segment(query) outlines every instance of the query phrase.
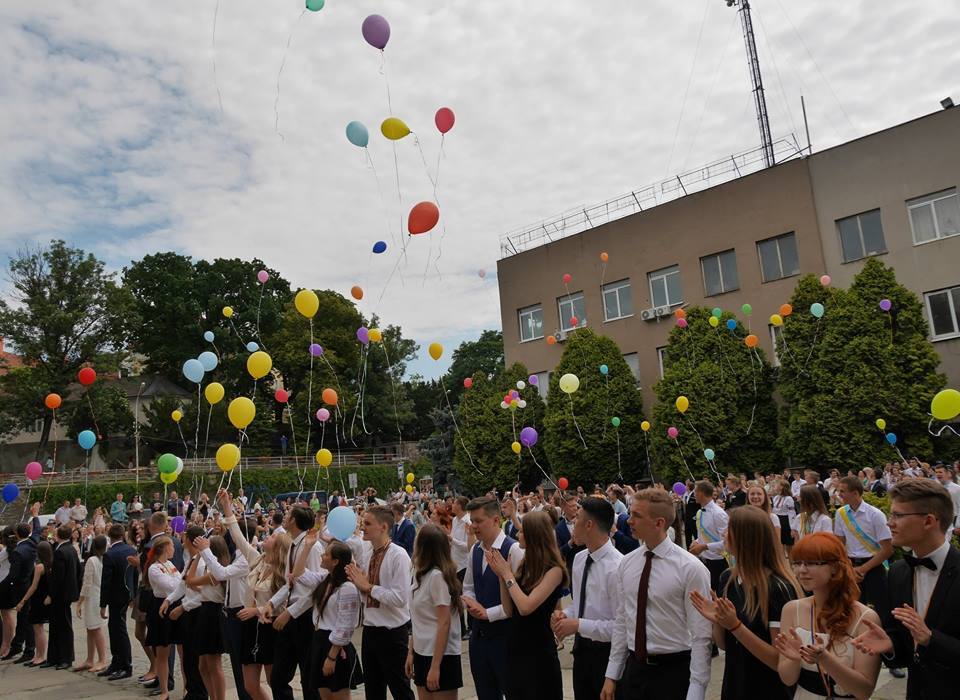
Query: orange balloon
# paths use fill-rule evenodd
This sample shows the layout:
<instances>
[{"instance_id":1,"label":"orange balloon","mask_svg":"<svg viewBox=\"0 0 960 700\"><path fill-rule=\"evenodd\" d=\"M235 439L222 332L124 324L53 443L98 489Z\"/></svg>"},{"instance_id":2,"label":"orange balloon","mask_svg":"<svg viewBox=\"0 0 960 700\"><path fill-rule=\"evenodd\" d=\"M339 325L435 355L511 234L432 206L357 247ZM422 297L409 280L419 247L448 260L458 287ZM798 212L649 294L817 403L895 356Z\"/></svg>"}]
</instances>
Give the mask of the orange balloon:
<instances>
[{"instance_id":1,"label":"orange balloon","mask_svg":"<svg viewBox=\"0 0 960 700\"><path fill-rule=\"evenodd\" d=\"M62 402L61 396L55 393L51 393L46 396L45 400L45 404L47 408L52 409L56 409L60 407Z\"/></svg>"},{"instance_id":2,"label":"orange balloon","mask_svg":"<svg viewBox=\"0 0 960 700\"><path fill-rule=\"evenodd\" d=\"M751 334L746 336L747 337L743 340L748 348L753 348L757 346L758 342L758 336L754 335L755 334Z\"/></svg>"},{"instance_id":3,"label":"orange balloon","mask_svg":"<svg viewBox=\"0 0 960 700\"><path fill-rule=\"evenodd\" d=\"M684 318L686 318L687 315L684 309L680 308L678 308L674 313L675 317L679 319Z\"/></svg>"},{"instance_id":4,"label":"orange balloon","mask_svg":"<svg viewBox=\"0 0 960 700\"><path fill-rule=\"evenodd\" d=\"M359 286L356 285L351 288L351 294L354 299L359 300L363 299L363 289Z\"/></svg>"},{"instance_id":5,"label":"orange balloon","mask_svg":"<svg viewBox=\"0 0 960 700\"><path fill-rule=\"evenodd\" d=\"M330 405L336 405L338 402L338 396L336 391L331 388L325 388L322 393L322 399L325 404Z\"/></svg>"},{"instance_id":6,"label":"orange balloon","mask_svg":"<svg viewBox=\"0 0 960 700\"><path fill-rule=\"evenodd\" d=\"M607 252L601 252L600 255L600 260L605 263L609 261L609 256Z\"/></svg>"},{"instance_id":7,"label":"orange balloon","mask_svg":"<svg viewBox=\"0 0 960 700\"><path fill-rule=\"evenodd\" d=\"M546 341L548 345L554 345L556 342L556 337L553 335L549 335L546 337Z\"/></svg>"},{"instance_id":8,"label":"orange balloon","mask_svg":"<svg viewBox=\"0 0 960 700\"><path fill-rule=\"evenodd\" d=\"M780 306L779 313L781 317L786 317L792 314L793 309L790 304L784 304Z\"/></svg>"},{"instance_id":9,"label":"orange balloon","mask_svg":"<svg viewBox=\"0 0 960 700\"><path fill-rule=\"evenodd\" d=\"M414 206L410 212L408 219L408 232L413 235L425 233L431 230L438 222L440 214L436 205L432 202L420 202Z\"/></svg>"}]
</instances>

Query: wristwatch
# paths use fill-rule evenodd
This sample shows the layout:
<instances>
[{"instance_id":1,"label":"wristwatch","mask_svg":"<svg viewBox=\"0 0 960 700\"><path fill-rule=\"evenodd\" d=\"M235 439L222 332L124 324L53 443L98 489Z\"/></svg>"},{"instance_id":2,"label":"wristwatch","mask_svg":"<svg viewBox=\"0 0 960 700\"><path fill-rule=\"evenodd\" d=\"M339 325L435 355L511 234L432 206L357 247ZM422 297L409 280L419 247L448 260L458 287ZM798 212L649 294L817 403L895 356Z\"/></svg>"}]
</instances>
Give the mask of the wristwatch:
<instances>
[{"instance_id":1,"label":"wristwatch","mask_svg":"<svg viewBox=\"0 0 960 700\"><path fill-rule=\"evenodd\" d=\"M514 586L516 582L515 580L511 578L505 581L505 586L508 590Z\"/></svg>"}]
</instances>

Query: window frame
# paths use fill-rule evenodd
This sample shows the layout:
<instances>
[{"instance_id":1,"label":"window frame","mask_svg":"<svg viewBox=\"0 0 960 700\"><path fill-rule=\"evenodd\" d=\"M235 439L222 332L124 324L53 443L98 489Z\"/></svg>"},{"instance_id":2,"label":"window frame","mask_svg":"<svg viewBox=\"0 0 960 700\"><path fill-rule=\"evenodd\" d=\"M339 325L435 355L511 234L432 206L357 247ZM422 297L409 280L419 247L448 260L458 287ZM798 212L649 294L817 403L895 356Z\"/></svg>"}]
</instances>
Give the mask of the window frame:
<instances>
[{"instance_id":1,"label":"window frame","mask_svg":"<svg viewBox=\"0 0 960 700\"><path fill-rule=\"evenodd\" d=\"M947 189L913 198L905 202L911 231L911 236L914 246L924 245L938 241L948 239L960 235L960 231L944 235L940 233L934 202L956 197L960 208L960 193L955 186ZM931 218L933 222L936 234L934 238L918 242L912 214L914 209L918 209L929 205L931 212Z\"/></svg>"},{"instance_id":2,"label":"window frame","mask_svg":"<svg viewBox=\"0 0 960 700\"><path fill-rule=\"evenodd\" d=\"M703 287L705 297L712 297L740 290L739 275L735 247L700 257L700 263ZM707 287L706 273L704 265L704 262L715 258L717 262L717 272L719 276L721 289L719 292L710 293ZM723 276L723 269L721 257L728 254L732 255L733 260L734 270L736 274L736 286L727 288Z\"/></svg>"},{"instance_id":3,"label":"window frame","mask_svg":"<svg viewBox=\"0 0 960 700\"><path fill-rule=\"evenodd\" d=\"M930 336L931 342L936 342L960 338L960 320L957 316L957 309L954 299L953 291L960 289L960 284L955 286L939 289L924 293L924 304L926 308L927 319L930 327ZM954 331L946 334L936 335L931 306L929 302L929 297L940 294L946 294L951 313L951 318L954 324Z\"/></svg>"},{"instance_id":4,"label":"window frame","mask_svg":"<svg viewBox=\"0 0 960 700\"><path fill-rule=\"evenodd\" d=\"M660 346L656 348L657 356L658 360L658 364L660 379L662 380L664 377L666 354L666 352L669 347L668 345L666 346Z\"/></svg>"},{"instance_id":5,"label":"window frame","mask_svg":"<svg viewBox=\"0 0 960 700\"><path fill-rule=\"evenodd\" d=\"M585 297L583 290L557 297L557 308L559 323L559 327L562 332L570 332L582 327L585 327L587 319ZM571 317L574 316L574 305L577 300L582 301L584 312L582 316L576 316L578 322L578 326L574 327L568 325ZM561 308L562 304L569 303L571 307L571 312L565 319Z\"/></svg>"},{"instance_id":6,"label":"window frame","mask_svg":"<svg viewBox=\"0 0 960 700\"><path fill-rule=\"evenodd\" d=\"M841 258L842 264L857 262L867 258L887 254L888 250L886 243L881 207L870 209L834 220L840 247ZM880 222L880 232L883 239L884 246L882 250L867 252L865 242L861 217L877 212ZM860 250L860 255L857 257L846 259L841 230L841 223L851 220L856 221L859 236Z\"/></svg>"},{"instance_id":7,"label":"window frame","mask_svg":"<svg viewBox=\"0 0 960 700\"><path fill-rule=\"evenodd\" d=\"M641 388L640 369L640 360L638 352L631 352L629 353L622 353L622 357L630 369L634 377L636 386L637 388ZM636 372L627 359L629 357L635 358L636 362Z\"/></svg>"},{"instance_id":8,"label":"window frame","mask_svg":"<svg viewBox=\"0 0 960 700\"><path fill-rule=\"evenodd\" d=\"M541 302L526 307L522 307L517 310L518 325L520 333L519 337L521 343L531 342L545 338L543 318L543 310ZM523 317L525 313L531 313L535 310L539 310L541 315L540 330L541 335L537 336L535 335L529 338L524 338L524 328Z\"/></svg>"},{"instance_id":9,"label":"window frame","mask_svg":"<svg viewBox=\"0 0 960 700\"><path fill-rule=\"evenodd\" d=\"M796 244L796 231L790 231L757 241L756 242L756 248L761 274L762 284L774 282L796 276L800 275L800 259L799 250ZM776 246L780 276L772 279L766 279L763 267L763 260L760 247L762 243L775 242ZM780 241L788 237L793 237L798 262L797 271L789 274L784 274L783 269L782 254L780 248Z\"/></svg>"},{"instance_id":10,"label":"window frame","mask_svg":"<svg viewBox=\"0 0 960 700\"><path fill-rule=\"evenodd\" d=\"M603 305L604 317L604 322L611 322L632 317L634 313L625 314L624 315L619 290L626 288L630 295L631 308L632 306L632 286L630 278L625 278L620 280L608 283L602 286L601 291L602 292L601 299ZM618 315L613 317L607 317L607 307L606 298L608 292L612 292L616 298L617 309Z\"/></svg>"},{"instance_id":11,"label":"window frame","mask_svg":"<svg viewBox=\"0 0 960 700\"><path fill-rule=\"evenodd\" d=\"M680 269L679 264L674 264L647 273L648 285L651 303L654 308L661 306L676 307L684 305L682 278L680 281L681 299L672 302L669 297L669 286L666 281L668 276L675 274L680 278ZM664 292L666 296L666 303L662 305L656 303L653 287L653 282L655 280L664 279Z\"/></svg>"}]
</instances>

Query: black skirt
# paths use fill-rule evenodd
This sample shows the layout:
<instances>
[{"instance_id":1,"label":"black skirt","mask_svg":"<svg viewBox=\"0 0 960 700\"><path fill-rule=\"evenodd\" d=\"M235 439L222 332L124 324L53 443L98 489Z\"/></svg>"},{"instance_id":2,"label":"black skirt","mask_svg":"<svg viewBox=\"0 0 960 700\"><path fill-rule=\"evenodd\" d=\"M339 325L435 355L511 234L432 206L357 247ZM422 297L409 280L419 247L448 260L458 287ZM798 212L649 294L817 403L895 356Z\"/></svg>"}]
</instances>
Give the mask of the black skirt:
<instances>
[{"instance_id":1,"label":"black skirt","mask_svg":"<svg viewBox=\"0 0 960 700\"><path fill-rule=\"evenodd\" d=\"M782 515L777 515L780 523L780 535L781 543L785 545L793 545L793 538L791 530L790 519L788 516Z\"/></svg>"},{"instance_id":2,"label":"black skirt","mask_svg":"<svg viewBox=\"0 0 960 700\"><path fill-rule=\"evenodd\" d=\"M450 655L443 655L440 666L439 685L436 690L445 691L458 689L463 687L461 661L460 656ZM427 687L427 677L433 657L424 656L414 653L413 659L414 673L414 684L418 687Z\"/></svg>"},{"instance_id":3,"label":"black skirt","mask_svg":"<svg viewBox=\"0 0 960 700\"><path fill-rule=\"evenodd\" d=\"M246 665L255 664L272 665L274 661L274 642L276 633L271 624L260 623L256 617L242 623L241 634L242 645L241 654L241 664Z\"/></svg>"},{"instance_id":4,"label":"black skirt","mask_svg":"<svg viewBox=\"0 0 960 700\"><path fill-rule=\"evenodd\" d=\"M30 624L44 624L49 622L50 610L50 605L43 604L43 597L39 597L35 594L28 602L28 614L27 619Z\"/></svg>"},{"instance_id":5,"label":"black skirt","mask_svg":"<svg viewBox=\"0 0 960 700\"><path fill-rule=\"evenodd\" d=\"M191 612L189 631L193 651L198 655L223 654L226 650L222 635L221 617L223 613L221 603L205 601Z\"/></svg>"},{"instance_id":6,"label":"black skirt","mask_svg":"<svg viewBox=\"0 0 960 700\"><path fill-rule=\"evenodd\" d=\"M168 646L181 643L180 630L183 621L183 617L175 621L169 618L174 607L169 605L166 616L161 617L159 611L165 599L154 596L147 611L146 620L147 631L145 645L157 647Z\"/></svg>"},{"instance_id":7,"label":"black skirt","mask_svg":"<svg viewBox=\"0 0 960 700\"><path fill-rule=\"evenodd\" d=\"M360 660L352 643L342 648L337 658L333 674L328 676L323 676L323 667L332 645L329 640L330 631L319 629L314 632L311 651L311 661L310 684L314 690L324 688L334 692L347 688L354 689L364 682Z\"/></svg>"}]
</instances>

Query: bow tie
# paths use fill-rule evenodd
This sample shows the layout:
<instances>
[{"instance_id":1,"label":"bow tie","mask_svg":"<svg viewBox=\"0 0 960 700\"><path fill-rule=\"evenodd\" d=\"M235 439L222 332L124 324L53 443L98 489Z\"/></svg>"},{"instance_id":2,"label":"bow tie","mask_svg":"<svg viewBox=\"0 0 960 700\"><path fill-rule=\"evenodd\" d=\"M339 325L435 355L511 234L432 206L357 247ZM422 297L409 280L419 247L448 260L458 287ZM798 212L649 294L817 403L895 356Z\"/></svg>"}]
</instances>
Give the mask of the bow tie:
<instances>
[{"instance_id":1,"label":"bow tie","mask_svg":"<svg viewBox=\"0 0 960 700\"><path fill-rule=\"evenodd\" d=\"M923 566L932 571L936 571L937 567L931 558L928 557L918 558L905 553L904 558L905 560L910 566L912 570L919 566Z\"/></svg>"}]
</instances>

